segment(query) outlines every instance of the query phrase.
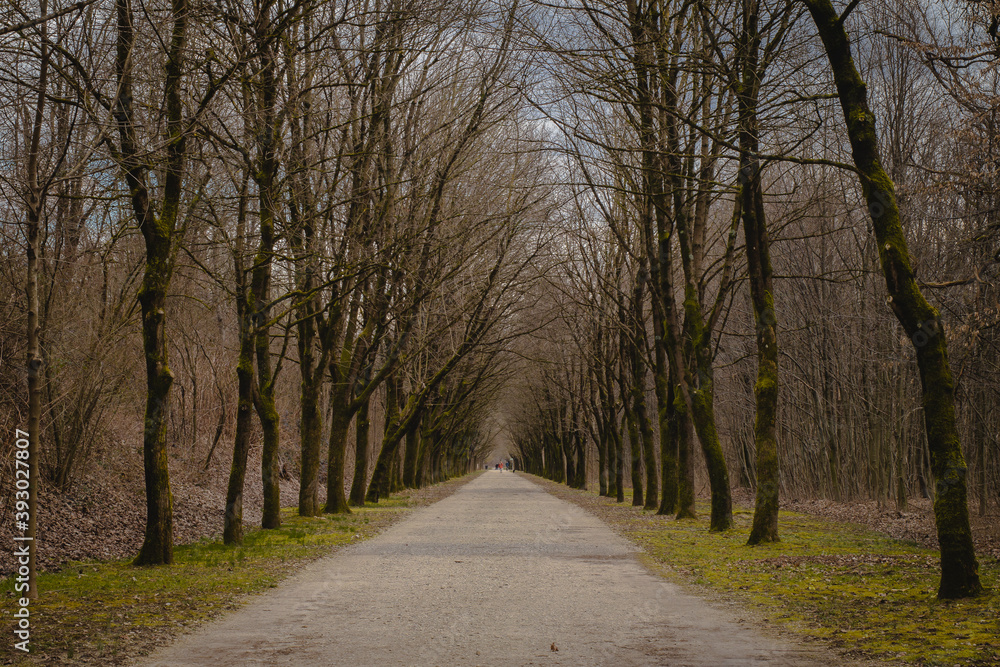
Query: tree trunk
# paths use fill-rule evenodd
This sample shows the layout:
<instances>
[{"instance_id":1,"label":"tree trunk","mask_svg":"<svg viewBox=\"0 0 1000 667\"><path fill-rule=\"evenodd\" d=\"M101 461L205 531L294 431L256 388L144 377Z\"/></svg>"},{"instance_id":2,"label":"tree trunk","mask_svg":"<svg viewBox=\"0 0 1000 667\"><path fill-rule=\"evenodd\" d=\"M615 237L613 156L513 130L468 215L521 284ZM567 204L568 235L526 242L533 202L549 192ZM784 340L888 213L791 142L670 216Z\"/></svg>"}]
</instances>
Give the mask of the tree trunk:
<instances>
[{"instance_id":1,"label":"tree trunk","mask_svg":"<svg viewBox=\"0 0 1000 667\"><path fill-rule=\"evenodd\" d=\"M350 496L350 506L364 507L369 460L369 441L370 423L369 416L370 398L363 401L355 417L356 444L355 453L355 467Z\"/></svg>"},{"instance_id":2,"label":"tree trunk","mask_svg":"<svg viewBox=\"0 0 1000 667\"><path fill-rule=\"evenodd\" d=\"M627 420L627 433L630 446L631 462L632 506L643 506L643 482L641 464L642 466L642 445L636 420L634 416L635 408L631 408ZM632 400L635 400L633 395Z\"/></svg>"},{"instance_id":3,"label":"tree trunk","mask_svg":"<svg viewBox=\"0 0 1000 667\"><path fill-rule=\"evenodd\" d=\"M262 387L266 386L267 390L261 389L256 404L263 431L262 462L263 505L262 512L262 529L277 529L281 526L280 511L280 422L275 402L273 377L270 362L270 351L264 347L269 345L269 334L257 333L258 384ZM261 337L266 337L265 342L261 342Z\"/></svg>"},{"instance_id":4,"label":"tree trunk","mask_svg":"<svg viewBox=\"0 0 1000 667\"><path fill-rule=\"evenodd\" d=\"M428 471L430 456L429 449L432 449L433 444L428 435L424 434L420 439L419 453L414 472L414 488L420 489L426 484L429 477Z\"/></svg>"},{"instance_id":5,"label":"tree trunk","mask_svg":"<svg viewBox=\"0 0 1000 667\"><path fill-rule=\"evenodd\" d=\"M416 483L417 469L423 444L419 428L413 428L407 435L407 443L405 455L403 477L403 484L405 488L418 488Z\"/></svg>"},{"instance_id":6,"label":"tree trunk","mask_svg":"<svg viewBox=\"0 0 1000 667\"><path fill-rule=\"evenodd\" d=\"M659 418L661 429L661 500L657 515L673 515L678 509L678 428L676 412L674 406L675 395L672 379L667 369L662 379L662 383L666 385L663 389L663 398L659 397L660 390L658 390ZM663 356L658 346L657 355ZM657 382L661 383L661 378L657 376Z\"/></svg>"},{"instance_id":7,"label":"tree trunk","mask_svg":"<svg viewBox=\"0 0 1000 667\"><path fill-rule=\"evenodd\" d=\"M620 503L625 501L624 472L624 442L626 426L626 419L623 413L620 424L616 424L617 428L615 441L616 449L615 457L616 468L615 472L616 488L616 501Z\"/></svg>"},{"instance_id":8,"label":"tree trunk","mask_svg":"<svg viewBox=\"0 0 1000 667\"><path fill-rule=\"evenodd\" d=\"M386 379L386 399L384 435L373 475L365 498L370 502L377 503L381 496L388 496L390 465L391 467L391 457L395 454L399 444L399 438L392 439L392 430L397 427L400 414L400 399L403 391L402 380L398 373L394 372Z\"/></svg>"},{"instance_id":9,"label":"tree trunk","mask_svg":"<svg viewBox=\"0 0 1000 667\"><path fill-rule=\"evenodd\" d=\"M699 387L692 392L692 410L694 423L706 462L712 495L711 504L710 531L725 531L733 527L731 493L729 488L728 471L716 428L716 422L714 412L714 391L711 366L700 366L699 371L703 376Z\"/></svg>"},{"instance_id":10,"label":"tree trunk","mask_svg":"<svg viewBox=\"0 0 1000 667\"><path fill-rule=\"evenodd\" d=\"M345 475L346 444L350 421L350 416L345 387L340 383L335 383L331 389L330 406L330 425L327 488L327 497L324 513L350 513L349 507L344 487Z\"/></svg>"},{"instance_id":11,"label":"tree trunk","mask_svg":"<svg viewBox=\"0 0 1000 667\"><path fill-rule=\"evenodd\" d=\"M586 458L585 451L585 439L579 432L574 438L576 465L573 488L583 490L587 490Z\"/></svg>"},{"instance_id":12,"label":"tree trunk","mask_svg":"<svg viewBox=\"0 0 1000 667\"><path fill-rule=\"evenodd\" d=\"M608 459L608 439L605 429L602 427L599 439L597 443L598 457L599 491L600 496L609 496Z\"/></svg>"},{"instance_id":13,"label":"tree trunk","mask_svg":"<svg viewBox=\"0 0 1000 667\"><path fill-rule=\"evenodd\" d=\"M637 327L633 321L630 325L623 297L618 306L619 321L623 331L619 340L620 363L618 380L623 404L623 429L628 438L630 451L630 470L632 490L632 506L643 506L643 484L641 471L642 449L636 419L636 415L642 390L637 387L640 361L638 347L639 343L636 337ZM633 296L633 305L636 299L641 298L642 270L641 268ZM635 314L635 306L633 306L633 317Z\"/></svg>"},{"instance_id":14,"label":"tree trunk","mask_svg":"<svg viewBox=\"0 0 1000 667\"><path fill-rule=\"evenodd\" d=\"M570 488L574 488L576 473L576 462L573 455L573 450L572 446L566 445L564 447L565 451L566 471L566 483Z\"/></svg>"},{"instance_id":15,"label":"tree trunk","mask_svg":"<svg viewBox=\"0 0 1000 667\"><path fill-rule=\"evenodd\" d=\"M320 398L323 376L322 370L326 365L325 356L317 362L315 355L316 339L315 306L312 297L298 307L297 341L299 356L300 384L300 484L298 506L298 514L307 518L322 514L319 498L319 476L322 430L322 412L320 408ZM312 230L304 230L294 244L296 253L296 274L298 289L307 294L312 292L315 284L312 251Z\"/></svg>"},{"instance_id":16,"label":"tree trunk","mask_svg":"<svg viewBox=\"0 0 1000 667\"><path fill-rule=\"evenodd\" d=\"M619 470L619 454L621 447L621 435L618 428L617 409L615 405L613 361L613 351L616 346L612 342L606 349L603 367L598 371L601 375L602 398L608 445L607 461L608 471L608 497L614 497L619 502L623 501L623 497L619 497L621 485Z\"/></svg>"},{"instance_id":17,"label":"tree trunk","mask_svg":"<svg viewBox=\"0 0 1000 667\"><path fill-rule=\"evenodd\" d=\"M234 267L239 350L236 371L238 382L238 393L233 456L228 484L224 523L223 540L226 545L241 544L244 536L243 515L243 499L248 455L250 447L256 390L254 371L254 350L255 335L247 284L248 272L244 265L244 255L246 251L249 170L245 170L242 179L236 225L236 233L234 253Z\"/></svg>"},{"instance_id":18,"label":"tree trunk","mask_svg":"<svg viewBox=\"0 0 1000 667\"><path fill-rule=\"evenodd\" d=\"M387 429L376 464L366 498L367 502L378 503L381 498L388 497L390 493L392 466L397 455L402 441L402 434L398 432L398 416Z\"/></svg>"},{"instance_id":19,"label":"tree trunk","mask_svg":"<svg viewBox=\"0 0 1000 667\"><path fill-rule=\"evenodd\" d=\"M609 434L608 429L606 399L605 393L600 386L600 370L592 369L591 384L591 401L596 428L596 445L598 456L598 471L599 495L603 497L608 496L609 492L608 465ZM599 351L603 347L599 342L596 347ZM602 366L603 362L597 361L598 369Z\"/></svg>"},{"instance_id":20,"label":"tree trunk","mask_svg":"<svg viewBox=\"0 0 1000 667\"><path fill-rule=\"evenodd\" d=\"M620 436L617 430L617 417L612 413L609 425L608 459L608 497L614 498L619 501L624 500L619 498L619 482L618 463L620 443Z\"/></svg>"},{"instance_id":21,"label":"tree trunk","mask_svg":"<svg viewBox=\"0 0 1000 667\"><path fill-rule=\"evenodd\" d=\"M258 397L256 405L263 432L262 463L263 503L262 529L280 528L280 423L275 401L275 377L272 369L270 346L269 306L272 267L275 239L275 210L277 205L276 178L278 170L277 150L278 138L276 100L277 100L274 47L270 40L271 23L269 5L257 8L257 39L268 39L260 45L260 68L255 113L258 168L254 177L258 187L260 236L257 256L253 268L251 285L253 313L256 329L255 347L257 363Z\"/></svg>"},{"instance_id":22,"label":"tree trunk","mask_svg":"<svg viewBox=\"0 0 1000 667\"><path fill-rule=\"evenodd\" d=\"M403 489L402 475L403 461L403 457L405 450L411 443L411 430L407 431L405 437L401 439L405 447L397 448L397 454L393 457L392 464L390 471L390 477L389 494L397 493ZM450 473L453 468L449 468Z\"/></svg>"},{"instance_id":23,"label":"tree trunk","mask_svg":"<svg viewBox=\"0 0 1000 667\"><path fill-rule=\"evenodd\" d=\"M284 45L290 145L289 154L289 219L294 224L288 236L293 253L295 287L305 297L296 305L300 382L300 467L298 512L300 516L311 517L323 514L319 499L319 477L322 430L321 394L329 341L324 337L320 359L316 358L318 331L324 323L315 291L319 259L315 226L317 193L313 191L308 165L314 157L313 130L313 71L310 54L300 53L290 39ZM306 44L311 39L313 15L305 10L300 21L301 38ZM296 60L301 54L306 62L300 71Z\"/></svg>"},{"instance_id":24,"label":"tree trunk","mask_svg":"<svg viewBox=\"0 0 1000 667\"><path fill-rule=\"evenodd\" d=\"M138 565L169 564L173 563L172 524L172 495L170 490L166 442L166 422L169 395L173 377L167 365L164 304L165 294L162 267L155 262L147 262L147 268L152 263L154 267L139 293L143 316L143 335L146 354L147 398L144 423L144 466L147 512L144 542L134 563Z\"/></svg>"},{"instance_id":25,"label":"tree trunk","mask_svg":"<svg viewBox=\"0 0 1000 667\"><path fill-rule=\"evenodd\" d=\"M16 449L17 470L23 470L20 463L27 463L28 489L16 491L16 500L27 500L27 517L17 511L16 518L21 525L26 525L20 531L25 540L17 544L27 548L28 588L26 598L38 599L36 575L37 543L37 505L40 467L39 446L41 432L43 359L41 353L38 285L40 244L40 229L47 190L41 186L38 171L38 160L46 97L49 56L46 40L47 36L46 24L42 23L39 28L40 38L39 42L40 56L38 86L27 158L26 254L27 266L25 289L27 305L26 360L28 399L27 434L19 430L15 434L19 443L27 438L27 450ZM41 0L39 7L40 16L47 16L47 0ZM27 459L19 458L22 451Z\"/></svg>"},{"instance_id":26,"label":"tree trunk","mask_svg":"<svg viewBox=\"0 0 1000 667\"><path fill-rule=\"evenodd\" d=\"M955 420L954 384L948 360L945 332L939 313L925 299L916 281L896 202L893 183L882 166L873 115L867 104L866 87L853 61L843 18L838 16L830 0L803 0L816 24L833 72L852 148L853 158L873 225L892 310L914 346L922 388L922 402L932 470L936 481L934 508L941 554L941 576L938 597L944 599L970 597L982 592L970 525L967 497L966 467Z\"/></svg>"},{"instance_id":27,"label":"tree trunk","mask_svg":"<svg viewBox=\"0 0 1000 667\"><path fill-rule=\"evenodd\" d=\"M37 599L36 569L37 505L40 461L39 454L39 440L41 424L41 386L42 364L39 341L38 257L40 220L39 211L40 198L30 195L31 201L27 218L27 277L26 281L27 315L27 373L28 385L27 458L25 462L28 466L27 515L26 529L22 534L26 539L22 544L28 548L28 579L29 587L27 597ZM16 491L18 500L22 499L22 490ZM37 119L36 129L40 128L40 112ZM43 1L41 12L45 14L45 5ZM43 104L40 100L38 112ZM22 433L17 433L19 440ZM19 512L17 518L22 519ZM18 455L23 450L17 450Z\"/></svg>"},{"instance_id":28,"label":"tree trunk","mask_svg":"<svg viewBox=\"0 0 1000 667\"><path fill-rule=\"evenodd\" d=\"M300 483L298 512L300 516L309 517L320 515L319 489L320 443L322 435L322 415L319 405L319 384L313 381L312 372L306 372L303 365L303 375L301 379L300 452L301 456L300 469Z\"/></svg>"},{"instance_id":29,"label":"tree trunk","mask_svg":"<svg viewBox=\"0 0 1000 667\"><path fill-rule=\"evenodd\" d=\"M684 400L679 391L675 391L675 417L677 424L678 452L678 503L676 519L696 518L694 464L694 437L693 426Z\"/></svg>"},{"instance_id":30,"label":"tree trunk","mask_svg":"<svg viewBox=\"0 0 1000 667\"><path fill-rule=\"evenodd\" d=\"M254 339L252 326L246 317L247 306L244 299L237 297L238 317L240 324L240 352L237 366L238 388L238 399L233 457L228 485L223 537L224 543L228 545L241 544L244 536L243 515L243 497L247 464L252 428L254 380L253 369Z\"/></svg>"},{"instance_id":31,"label":"tree trunk","mask_svg":"<svg viewBox=\"0 0 1000 667\"><path fill-rule=\"evenodd\" d=\"M657 510L658 488L658 479L655 452L654 436L651 422L648 416L647 403L644 391L637 405L637 417L643 449L643 463L646 475L644 509L651 510Z\"/></svg>"},{"instance_id":32,"label":"tree trunk","mask_svg":"<svg viewBox=\"0 0 1000 667\"><path fill-rule=\"evenodd\" d=\"M740 79L736 86L739 117L740 175L740 203L744 228L749 280L756 332L758 367L754 391L756 402L755 435L757 484L753 522L748 541L750 545L778 541L779 467L775 424L778 393L778 353L776 317L773 294L772 268L769 253L769 238L764 211L761 166L759 159L759 127L757 114L760 79L758 13L757 0L742 0L743 27L737 49L737 66Z\"/></svg>"},{"instance_id":33,"label":"tree trunk","mask_svg":"<svg viewBox=\"0 0 1000 667\"><path fill-rule=\"evenodd\" d=\"M985 406L989 404L986 391L981 388L978 392L980 398L977 405L972 405L973 417L973 432L977 472L976 480L977 496L979 501L978 516L982 517L986 516L989 503L987 492L987 471L986 442L989 435L985 417Z\"/></svg>"},{"instance_id":34,"label":"tree trunk","mask_svg":"<svg viewBox=\"0 0 1000 667\"><path fill-rule=\"evenodd\" d=\"M144 542L135 560L136 565L169 564L173 561L172 525L172 497L170 489L166 444L166 426L173 375L169 369L165 329L165 301L172 274L174 243L182 193L185 161L185 138L182 125L182 80L188 9L186 0L172 0L172 30L165 68L164 100L166 109L166 166L163 176L163 200L159 218L155 213L149 197L145 156L141 155L136 136L132 84L133 51L135 39L130 0L116 0L118 31L116 67L118 93L114 112L120 139L121 166L130 194L132 210L145 241L146 259L142 283L138 294L141 310L144 354L146 365L147 395L144 419L143 452L147 512Z\"/></svg>"}]
</instances>

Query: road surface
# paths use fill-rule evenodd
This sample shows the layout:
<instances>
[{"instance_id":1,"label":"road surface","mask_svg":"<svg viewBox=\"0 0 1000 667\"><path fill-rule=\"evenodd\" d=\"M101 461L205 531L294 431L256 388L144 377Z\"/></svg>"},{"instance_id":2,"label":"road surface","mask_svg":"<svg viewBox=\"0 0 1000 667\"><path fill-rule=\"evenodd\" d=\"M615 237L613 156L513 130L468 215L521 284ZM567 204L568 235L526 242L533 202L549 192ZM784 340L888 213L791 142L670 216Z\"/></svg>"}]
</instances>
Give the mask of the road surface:
<instances>
[{"instance_id":1,"label":"road surface","mask_svg":"<svg viewBox=\"0 0 1000 667\"><path fill-rule=\"evenodd\" d=\"M347 666L476 665L488 666L561 665L779 666L828 665L839 661L830 654L770 637L725 610L717 609L648 571L636 558L637 548L584 510L551 495L522 475L489 471L436 504L418 510L382 534L312 564L245 607L178 639L139 664L150 666L341 665Z\"/></svg>"}]
</instances>

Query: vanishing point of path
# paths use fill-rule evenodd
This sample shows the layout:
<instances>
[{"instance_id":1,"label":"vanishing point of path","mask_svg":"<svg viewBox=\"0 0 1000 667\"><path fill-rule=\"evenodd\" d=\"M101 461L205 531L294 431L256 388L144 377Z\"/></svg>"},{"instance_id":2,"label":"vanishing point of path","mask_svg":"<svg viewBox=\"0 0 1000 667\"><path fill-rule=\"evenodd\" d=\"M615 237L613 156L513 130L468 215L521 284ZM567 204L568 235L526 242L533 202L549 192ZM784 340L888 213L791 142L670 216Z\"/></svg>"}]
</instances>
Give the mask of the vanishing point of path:
<instances>
[{"instance_id":1,"label":"vanishing point of path","mask_svg":"<svg viewBox=\"0 0 1000 667\"><path fill-rule=\"evenodd\" d=\"M576 506L556 498L521 475L489 471L436 504L420 509L379 536L317 561L245 607L180 639L151 656L143 665L203 665L233 667L248 665L440 666L605 665L791 666L829 664L831 655L771 638L649 572L636 558L637 548L612 532L605 524Z\"/></svg>"}]
</instances>

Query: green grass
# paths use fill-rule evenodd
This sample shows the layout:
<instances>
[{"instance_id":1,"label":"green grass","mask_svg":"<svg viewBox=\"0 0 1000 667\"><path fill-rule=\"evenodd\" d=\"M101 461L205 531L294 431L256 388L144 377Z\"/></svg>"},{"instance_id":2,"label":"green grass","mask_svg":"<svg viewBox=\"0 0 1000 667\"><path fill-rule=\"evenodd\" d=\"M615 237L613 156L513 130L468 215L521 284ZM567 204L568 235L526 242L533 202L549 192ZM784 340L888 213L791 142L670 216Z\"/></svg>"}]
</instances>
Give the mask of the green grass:
<instances>
[{"instance_id":1,"label":"green grass","mask_svg":"<svg viewBox=\"0 0 1000 667\"><path fill-rule=\"evenodd\" d=\"M649 561L669 578L756 609L763 618L799 634L823 639L836 649L885 661L921 665L1000 665L1000 567L994 559L980 558L980 572L984 585L992 589L980 598L945 602L936 599L939 571L938 552L899 541L858 526L791 512L780 512L779 525L780 543L746 547L753 511L734 509L735 529L722 533L708 533L709 506L698 504L699 519L678 521L625 506L587 492L571 492L645 549Z\"/></svg>"},{"instance_id":2,"label":"green grass","mask_svg":"<svg viewBox=\"0 0 1000 667\"><path fill-rule=\"evenodd\" d=\"M302 564L328 554L338 548L374 534L400 516L410 507L410 495L401 495L382 500L378 505L352 509L352 514L306 518L297 516L293 509L282 510L282 528L275 530L249 530L241 546L225 546L218 540L203 540L194 544L174 547L175 564L168 567L135 567L128 561L70 563L58 572L38 575L39 600L31 605L31 656L13 655L16 664L115 664L148 650L172 634L239 605L240 599L274 586ZM5 599L13 603L13 580L2 582ZM12 640L6 640L4 648L13 654ZM12 637L8 622L6 636Z\"/></svg>"}]
</instances>

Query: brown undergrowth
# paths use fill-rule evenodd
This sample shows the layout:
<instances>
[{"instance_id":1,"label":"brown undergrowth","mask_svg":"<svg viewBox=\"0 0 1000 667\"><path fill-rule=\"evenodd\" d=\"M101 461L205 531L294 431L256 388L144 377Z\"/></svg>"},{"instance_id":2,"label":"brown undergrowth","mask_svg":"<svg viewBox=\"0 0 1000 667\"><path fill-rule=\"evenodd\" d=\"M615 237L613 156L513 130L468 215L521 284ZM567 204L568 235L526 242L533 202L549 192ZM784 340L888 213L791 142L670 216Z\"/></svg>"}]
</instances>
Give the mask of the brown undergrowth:
<instances>
[{"instance_id":1,"label":"brown undergrowth","mask_svg":"<svg viewBox=\"0 0 1000 667\"><path fill-rule=\"evenodd\" d=\"M556 496L584 507L643 548L647 562L666 577L710 597L749 610L767 624L806 639L821 641L846 657L862 658L887 664L969 666L1000 665L1000 565L993 556L980 554L981 577L991 592L970 600L938 601L935 596L939 577L938 552L911 541L901 541L863 526L799 512L781 511L779 519L780 543L746 547L753 510L737 505L734 509L735 528L722 533L708 532L708 504L698 503L698 519L678 521L586 492L532 477Z\"/></svg>"}]
</instances>

